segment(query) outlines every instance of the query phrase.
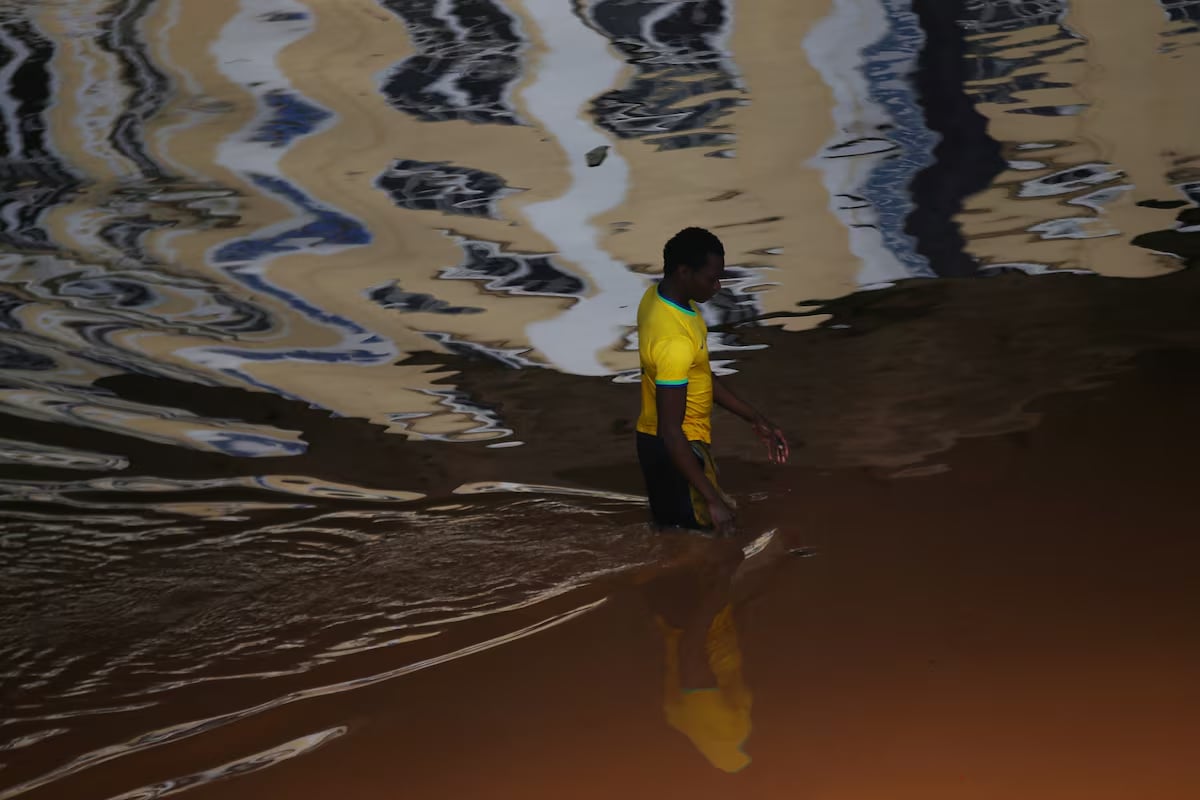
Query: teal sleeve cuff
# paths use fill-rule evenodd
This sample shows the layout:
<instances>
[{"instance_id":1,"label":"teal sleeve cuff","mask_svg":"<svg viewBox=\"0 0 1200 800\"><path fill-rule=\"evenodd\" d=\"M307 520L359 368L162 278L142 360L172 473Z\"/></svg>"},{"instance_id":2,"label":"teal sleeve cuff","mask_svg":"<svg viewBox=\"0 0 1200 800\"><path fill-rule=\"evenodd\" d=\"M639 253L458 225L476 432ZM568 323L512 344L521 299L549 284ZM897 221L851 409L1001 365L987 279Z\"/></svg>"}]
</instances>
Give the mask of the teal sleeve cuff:
<instances>
[{"instance_id":1,"label":"teal sleeve cuff","mask_svg":"<svg viewBox=\"0 0 1200 800\"><path fill-rule=\"evenodd\" d=\"M655 381L655 384L659 386L684 386L688 384L688 379L676 381Z\"/></svg>"}]
</instances>

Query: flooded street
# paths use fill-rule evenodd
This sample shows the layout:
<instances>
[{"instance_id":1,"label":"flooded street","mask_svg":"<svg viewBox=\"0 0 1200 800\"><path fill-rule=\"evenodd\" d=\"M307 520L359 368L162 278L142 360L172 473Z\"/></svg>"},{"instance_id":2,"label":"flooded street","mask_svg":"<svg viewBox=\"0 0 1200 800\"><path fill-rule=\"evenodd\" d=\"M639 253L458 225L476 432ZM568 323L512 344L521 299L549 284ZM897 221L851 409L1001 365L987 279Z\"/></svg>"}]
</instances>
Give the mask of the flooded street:
<instances>
[{"instance_id":1,"label":"flooded street","mask_svg":"<svg viewBox=\"0 0 1200 800\"><path fill-rule=\"evenodd\" d=\"M1200 777L1191 749L1200 734L1192 482L1200 388L1200 0L42 0L0 3L0 800L292 797L695 797L1195 799ZM704 309L713 366L793 437L791 463L773 468L740 420L718 411L713 448L739 512L744 564L732 575L705 571L714 543L652 531L633 445L640 375L634 314L642 295L661 275L663 242L694 224L724 241L729 277ZM717 689L698 698L683 689L696 665L672 655L691 602L728 608L705 642Z\"/></svg>"}]
</instances>

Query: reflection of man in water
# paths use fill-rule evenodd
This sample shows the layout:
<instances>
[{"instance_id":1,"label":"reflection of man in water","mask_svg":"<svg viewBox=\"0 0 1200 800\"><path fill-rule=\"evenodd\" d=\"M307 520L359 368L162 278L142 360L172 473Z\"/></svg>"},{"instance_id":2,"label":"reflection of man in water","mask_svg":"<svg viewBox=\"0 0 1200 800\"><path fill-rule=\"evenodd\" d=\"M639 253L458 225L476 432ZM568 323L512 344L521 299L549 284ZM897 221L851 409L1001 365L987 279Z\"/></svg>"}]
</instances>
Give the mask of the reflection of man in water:
<instances>
[{"instance_id":1,"label":"reflection of man in water","mask_svg":"<svg viewBox=\"0 0 1200 800\"><path fill-rule=\"evenodd\" d=\"M687 737L712 765L726 772L738 772L752 761L743 749L751 733L752 695L744 680L738 630L744 623L744 611L748 600L757 593L782 560L797 551L789 551L780 536L772 531L750 544L748 557L730 542L712 543L687 565L660 575L643 586L665 643L663 712L669 725Z\"/></svg>"},{"instance_id":2,"label":"reflection of man in water","mask_svg":"<svg viewBox=\"0 0 1200 800\"><path fill-rule=\"evenodd\" d=\"M664 247L664 278L646 292L639 306L637 319L641 368L642 402L637 427L637 447L654 521L663 528L714 529L720 534L732 534L734 521L733 504L717 485L717 472L709 451L713 401L751 423L759 437L767 444L769 458L776 463L785 463L790 449L782 431L738 397L711 373L707 345L707 328L696 304L706 302L718 292L724 267L724 247L718 238L707 230L692 227L675 234Z\"/></svg>"}]
</instances>

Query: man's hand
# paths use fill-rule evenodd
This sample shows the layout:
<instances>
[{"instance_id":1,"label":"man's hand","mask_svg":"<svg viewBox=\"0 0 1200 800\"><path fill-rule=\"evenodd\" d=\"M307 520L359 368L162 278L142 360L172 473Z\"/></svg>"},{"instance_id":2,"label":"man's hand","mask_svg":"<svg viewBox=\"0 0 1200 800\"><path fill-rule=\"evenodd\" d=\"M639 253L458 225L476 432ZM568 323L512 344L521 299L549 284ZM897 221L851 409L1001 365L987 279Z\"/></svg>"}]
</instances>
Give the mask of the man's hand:
<instances>
[{"instance_id":1,"label":"man's hand","mask_svg":"<svg viewBox=\"0 0 1200 800\"><path fill-rule=\"evenodd\" d=\"M714 376L713 381L714 400L719 405L752 424L756 434L767 446L769 459L772 463L785 464L790 454L789 444L782 430L753 409L750 405L738 397L723 381Z\"/></svg>"},{"instance_id":2,"label":"man's hand","mask_svg":"<svg viewBox=\"0 0 1200 800\"><path fill-rule=\"evenodd\" d=\"M709 512L714 529L719 536L732 536L735 532L735 515L726 502L718 496L707 501Z\"/></svg>"},{"instance_id":3,"label":"man's hand","mask_svg":"<svg viewBox=\"0 0 1200 800\"><path fill-rule=\"evenodd\" d=\"M755 414L752 422L755 433L766 445L768 450L768 457L771 462L777 464L785 464L790 456L790 448L786 436L778 426L759 414Z\"/></svg>"}]
</instances>

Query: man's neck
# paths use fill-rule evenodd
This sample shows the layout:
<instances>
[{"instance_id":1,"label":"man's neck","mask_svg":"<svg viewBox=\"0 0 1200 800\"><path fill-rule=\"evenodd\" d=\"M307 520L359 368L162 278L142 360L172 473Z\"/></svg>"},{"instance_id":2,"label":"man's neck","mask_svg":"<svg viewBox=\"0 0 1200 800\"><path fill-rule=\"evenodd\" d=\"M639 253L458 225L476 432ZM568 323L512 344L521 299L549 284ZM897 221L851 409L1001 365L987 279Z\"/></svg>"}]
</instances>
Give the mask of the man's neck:
<instances>
[{"instance_id":1,"label":"man's neck","mask_svg":"<svg viewBox=\"0 0 1200 800\"><path fill-rule=\"evenodd\" d=\"M680 291L669 278L665 278L658 284L658 292L666 299L685 309L690 307L690 298Z\"/></svg>"}]
</instances>

